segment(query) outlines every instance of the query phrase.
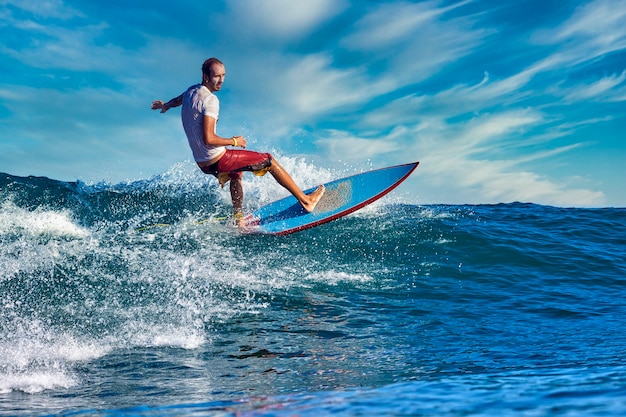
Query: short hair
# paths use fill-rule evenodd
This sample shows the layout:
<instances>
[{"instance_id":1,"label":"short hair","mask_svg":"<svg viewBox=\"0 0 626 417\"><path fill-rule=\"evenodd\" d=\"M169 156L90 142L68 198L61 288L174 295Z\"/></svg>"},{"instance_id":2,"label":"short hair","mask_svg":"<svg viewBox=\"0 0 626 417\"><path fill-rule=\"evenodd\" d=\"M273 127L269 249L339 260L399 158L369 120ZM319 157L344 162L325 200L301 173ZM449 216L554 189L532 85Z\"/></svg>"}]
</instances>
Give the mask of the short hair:
<instances>
[{"instance_id":1,"label":"short hair","mask_svg":"<svg viewBox=\"0 0 626 417\"><path fill-rule=\"evenodd\" d=\"M202 72L208 76L211 76L211 69L214 64L218 64L223 65L223 63L218 59L214 57L213 57L204 61L204 62L202 66Z\"/></svg>"}]
</instances>

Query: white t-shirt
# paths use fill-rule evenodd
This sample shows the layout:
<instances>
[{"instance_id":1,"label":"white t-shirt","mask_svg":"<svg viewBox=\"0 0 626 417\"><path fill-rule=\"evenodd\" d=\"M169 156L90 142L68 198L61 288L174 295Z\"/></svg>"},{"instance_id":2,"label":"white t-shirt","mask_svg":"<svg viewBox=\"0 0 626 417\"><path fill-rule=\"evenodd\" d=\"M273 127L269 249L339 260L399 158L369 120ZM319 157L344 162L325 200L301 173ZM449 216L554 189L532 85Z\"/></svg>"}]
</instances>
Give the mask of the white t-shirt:
<instances>
[{"instance_id":1,"label":"white t-shirt","mask_svg":"<svg viewBox=\"0 0 626 417\"><path fill-rule=\"evenodd\" d=\"M204 141L203 122L204 115L214 117L217 123L219 112L219 99L208 88L200 84L191 86L183 95L181 115L182 123L196 162L205 162L213 159L223 154L226 150L224 146L214 146L206 145Z\"/></svg>"}]
</instances>

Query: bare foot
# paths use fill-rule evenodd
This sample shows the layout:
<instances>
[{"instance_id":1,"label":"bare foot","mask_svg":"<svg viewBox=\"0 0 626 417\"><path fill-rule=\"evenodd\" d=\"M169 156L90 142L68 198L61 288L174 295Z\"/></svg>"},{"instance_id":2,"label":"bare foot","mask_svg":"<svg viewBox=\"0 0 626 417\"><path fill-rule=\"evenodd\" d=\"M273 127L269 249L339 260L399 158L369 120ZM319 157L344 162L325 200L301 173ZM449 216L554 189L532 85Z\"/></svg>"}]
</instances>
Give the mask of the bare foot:
<instances>
[{"instance_id":1,"label":"bare foot","mask_svg":"<svg viewBox=\"0 0 626 417\"><path fill-rule=\"evenodd\" d=\"M306 196L307 197L306 201L300 201L305 210L309 213L313 211L323 195L325 191L324 185L319 185L314 191Z\"/></svg>"},{"instance_id":2,"label":"bare foot","mask_svg":"<svg viewBox=\"0 0 626 417\"><path fill-rule=\"evenodd\" d=\"M235 212L233 216L233 221L236 227L244 227L246 224L243 213L241 212Z\"/></svg>"}]
</instances>

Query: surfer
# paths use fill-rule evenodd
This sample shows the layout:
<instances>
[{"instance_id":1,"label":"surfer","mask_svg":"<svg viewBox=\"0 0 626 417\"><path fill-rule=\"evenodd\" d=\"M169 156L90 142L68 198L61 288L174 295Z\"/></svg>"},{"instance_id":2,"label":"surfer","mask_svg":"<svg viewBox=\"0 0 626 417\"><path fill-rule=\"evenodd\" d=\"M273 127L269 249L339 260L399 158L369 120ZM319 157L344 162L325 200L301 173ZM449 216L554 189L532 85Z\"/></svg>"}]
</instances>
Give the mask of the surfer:
<instances>
[{"instance_id":1,"label":"surfer","mask_svg":"<svg viewBox=\"0 0 626 417\"><path fill-rule=\"evenodd\" d=\"M171 108L182 105L181 116L183 126L196 163L204 173L216 176L222 188L229 181L235 221L241 222L243 218L243 196L242 177L244 171L251 171L256 175L261 176L268 172L297 199L307 212L312 212L322 196L325 190L323 185L318 186L313 192L307 195L298 186L286 170L270 154L246 150L247 140L242 136L234 136L230 138L222 138L215 133L219 112L219 100L214 93L220 90L223 84L226 72L223 63L216 58L209 58L202 65L202 82L188 88L184 93L166 102L159 100L153 102L151 108L164 113ZM226 148L228 146L245 148L241 150Z\"/></svg>"}]
</instances>

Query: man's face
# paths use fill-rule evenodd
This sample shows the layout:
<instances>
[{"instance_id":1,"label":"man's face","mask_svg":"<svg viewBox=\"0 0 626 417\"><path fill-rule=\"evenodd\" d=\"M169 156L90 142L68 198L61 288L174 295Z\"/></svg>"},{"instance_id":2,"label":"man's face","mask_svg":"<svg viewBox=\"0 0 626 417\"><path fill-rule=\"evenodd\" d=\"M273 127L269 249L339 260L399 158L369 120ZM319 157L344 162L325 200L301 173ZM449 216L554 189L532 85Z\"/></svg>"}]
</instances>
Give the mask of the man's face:
<instances>
[{"instance_id":1,"label":"man's face","mask_svg":"<svg viewBox=\"0 0 626 417\"><path fill-rule=\"evenodd\" d=\"M205 79L205 83L207 87L212 92L219 91L221 88L225 78L225 67L221 64L216 63L211 66L210 76L204 75Z\"/></svg>"}]
</instances>

